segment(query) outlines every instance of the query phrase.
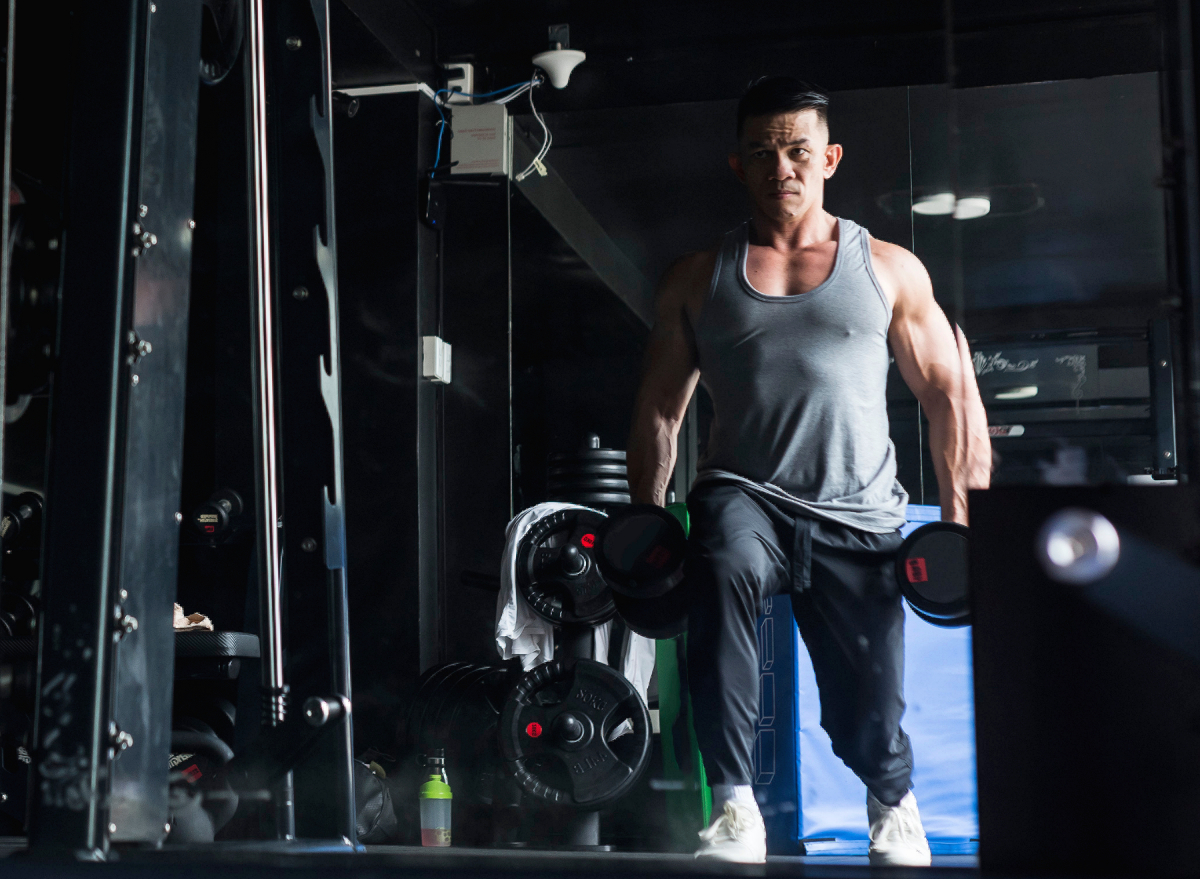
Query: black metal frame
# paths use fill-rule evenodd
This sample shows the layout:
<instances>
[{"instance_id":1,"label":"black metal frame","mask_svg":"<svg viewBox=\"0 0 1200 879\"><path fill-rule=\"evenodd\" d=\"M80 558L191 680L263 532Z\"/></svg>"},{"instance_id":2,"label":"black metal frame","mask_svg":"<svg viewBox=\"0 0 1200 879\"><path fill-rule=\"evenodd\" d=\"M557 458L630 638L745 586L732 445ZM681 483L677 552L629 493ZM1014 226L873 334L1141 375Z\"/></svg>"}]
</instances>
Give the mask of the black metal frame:
<instances>
[{"instance_id":1,"label":"black metal frame","mask_svg":"<svg viewBox=\"0 0 1200 879\"><path fill-rule=\"evenodd\" d=\"M129 0L116 9L110 4L82 4L75 11L73 91L66 188L69 221L64 246L57 362L52 384L44 556L30 843L36 854L102 857L113 838L157 843L165 834L173 650L171 612L175 586L183 390L189 286L195 115L195 62L199 41L199 2L158 7L145 0ZM118 718L133 728L120 731Z\"/></svg>"},{"instance_id":2,"label":"black metal frame","mask_svg":"<svg viewBox=\"0 0 1200 879\"><path fill-rule=\"evenodd\" d=\"M327 0L283 0L265 5L265 26L270 164L271 253L277 336L280 419L279 424L284 630L286 676L295 706L312 697L351 697L342 451L341 407L328 16ZM296 834L302 838L343 840L356 845L352 726L347 716L337 732L322 737L312 754L295 767ZM288 723L302 723L295 710Z\"/></svg>"}]
</instances>

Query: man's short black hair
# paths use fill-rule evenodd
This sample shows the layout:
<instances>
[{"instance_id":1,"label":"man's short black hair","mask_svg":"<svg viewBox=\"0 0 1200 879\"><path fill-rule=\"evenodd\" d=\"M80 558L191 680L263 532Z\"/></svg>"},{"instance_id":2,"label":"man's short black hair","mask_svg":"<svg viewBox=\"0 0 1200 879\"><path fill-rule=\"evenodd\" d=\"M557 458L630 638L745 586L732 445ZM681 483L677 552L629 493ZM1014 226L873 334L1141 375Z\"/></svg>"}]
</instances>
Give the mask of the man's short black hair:
<instances>
[{"instance_id":1,"label":"man's short black hair","mask_svg":"<svg viewBox=\"0 0 1200 879\"><path fill-rule=\"evenodd\" d=\"M746 118L815 109L820 121L828 127L827 110L829 99L827 94L811 84L792 76L765 76L754 81L740 99L737 110L737 135L740 139Z\"/></svg>"}]
</instances>

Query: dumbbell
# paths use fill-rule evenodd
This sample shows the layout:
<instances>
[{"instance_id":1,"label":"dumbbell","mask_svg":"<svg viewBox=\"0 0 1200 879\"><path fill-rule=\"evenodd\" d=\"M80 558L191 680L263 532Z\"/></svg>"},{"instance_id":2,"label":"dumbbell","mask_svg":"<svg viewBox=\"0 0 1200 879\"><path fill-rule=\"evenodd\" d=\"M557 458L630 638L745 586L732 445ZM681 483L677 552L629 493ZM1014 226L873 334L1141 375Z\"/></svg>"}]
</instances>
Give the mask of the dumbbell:
<instances>
[{"instance_id":1,"label":"dumbbell","mask_svg":"<svg viewBox=\"0 0 1200 879\"><path fill-rule=\"evenodd\" d=\"M916 615L927 622L944 627L957 627L969 624L967 551L968 547L968 528L952 522L932 522L917 528L905 540L897 554L896 573L901 592Z\"/></svg>"},{"instance_id":2,"label":"dumbbell","mask_svg":"<svg viewBox=\"0 0 1200 879\"><path fill-rule=\"evenodd\" d=\"M236 520L242 513L243 503L239 494L231 489L223 488L217 490L208 500L197 507L192 513L191 520L197 531L211 540L216 540L225 536L232 531Z\"/></svg>"},{"instance_id":3,"label":"dumbbell","mask_svg":"<svg viewBox=\"0 0 1200 879\"><path fill-rule=\"evenodd\" d=\"M598 529L596 561L601 572L612 588L616 610L632 631L653 638L671 638L686 630L689 595L682 581L687 535L681 520L671 511L652 505L636 505L613 512ZM941 627L957 627L970 624L967 590L967 528L956 523L934 522L912 531L897 553L896 570L901 592L917 617ZM674 505L686 517L686 506Z\"/></svg>"},{"instance_id":4,"label":"dumbbell","mask_svg":"<svg viewBox=\"0 0 1200 879\"><path fill-rule=\"evenodd\" d=\"M596 562L604 578L612 588L614 604L617 612L631 630L646 637L660 639L672 638L686 631L689 596L683 580L683 563L687 545L687 512L685 504L672 504L667 508L651 505L634 505L614 510L598 529L596 541Z\"/></svg>"}]
</instances>

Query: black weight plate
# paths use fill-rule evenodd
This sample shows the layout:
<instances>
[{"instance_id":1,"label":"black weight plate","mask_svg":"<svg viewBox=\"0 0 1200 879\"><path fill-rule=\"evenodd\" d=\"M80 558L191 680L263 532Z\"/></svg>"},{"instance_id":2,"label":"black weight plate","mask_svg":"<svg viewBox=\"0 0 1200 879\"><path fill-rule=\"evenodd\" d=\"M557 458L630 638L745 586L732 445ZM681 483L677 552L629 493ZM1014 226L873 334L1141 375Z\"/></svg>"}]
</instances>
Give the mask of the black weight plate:
<instances>
[{"instance_id":1,"label":"black weight plate","mask_svg":"<svg viewBox=\"0 0 1200 879\"><path fill-rule=\"evenodd\" d=\"M648 712L639 694L619 672L593 660L581 659L569 664L553 662L536 667L519 681L506 701L498 728L500 749L509 769L526 792L548 802L592 810L609 806L633 788L650 760L651 737ZM615 739L612 734L627 719L633 731ZM574 724L575 739L569 724Z\"/></svg>"},{"instance_id":2,"label":"black weight plate","mask_svg":"<svg viewBox=\"0 0 1200 879\"><path fill-rule=\"evenodd\" d=\"M638 504L614 512L602 523L597 536L597 561L603 574L614 590L636 598L653 598L663 595L678 585L682 578L682 568L687 546L687 536L679 520L664 508L653 504Z\"/></svg>"},{"instance_id":3,"label":"black weight plate","mask_svg":"<svg viewBox=\"0 0 1200 879\"><path fill-rule=\"evenodd\" d=\"M625 463L627 453L623 450L601 449L590 449L581 451L551 454L548 459L551 466L572 466L576 464L603 463Z\"/></svg>"},{"instance_id":4,"label":"black weight plate","mask_svg":"<svg viewBox=\"0 0 1200 879\"><path fill-rule=\"evenodd\" d=\"M629 494L628 480L624 478L614 478L582 477L573 479L551 479L548 484L550 492L579 492L602 493L609 492L621 494Z\"/></svg>"},{"instance_id":5,"label":"black weight plate","mask_svg":"<svg viewBox=\"0 0 1200 879\"><path fill-rule=\"evenodd\" d=\"M444 707L453 695L454 688L458 682L471 675L480 667L469 663L464 663L457 668L451 670L439 679L440 683L428 696L425 702L419 729L420 741L416 742L426 748L445 747L439 721Z\"/></svg>"},{"instance_id":6,"label":"black weight plate","mask_svg":"<svg viewBox=\"0 0 1200 879\"><path fill-rule=\"evenodd\" d=\"M636 598L613 591L613 598L616 611L629 629L645 637L655 639L666 639L673 638L687 631L687 621L690 598L685 581L664 595L653 598Z\"/></svg>"},{"instance_id":7,"label":"black weight plate","mask_svg":"<svg viewBox=\"0 0 1200 879\"><path fill-rule=\"evenodd\" d=\"M627 473L626 463L604 462L599 463L580 463L568 466L556 465L549 468L548 473L550 478L559 478L567 476L586 475L593 475L605 477L625 477Z\"/></svg>"},{"instance_id":8,"label":"black weight plate","mask_svg":"<svg viewBox=\"0 0 1200 879\"><path fill-rule=\"evenodd\" d=\"M622 505L631 503L631 496L627 493L602 493L580 492L563 492L556 494L551 492L550 499L566 502L574 503L586 506L593 506Z\"/></svg>"},{"instance_id":9,"label":"black weight plate","mask_svg":"<svg viewBox=\"0 0 1200 879\"><path fill-rule=\"evenodd\" d=\"M459 661L436 666L426 671L420 680L415 694L406 714L405 732L409 745L416 746L420 744L419 739L422 735L425 713L431 698L435 696L442 681L457 670L467 667L468 663Z\"/></svg>"},{"instance_id":10,"label":"black weight plate","mask_svg":"<svg viewBox=\"0 0 1200 879\"><path fill-rule=\"evenodd\" d=\"M968 551L968 529L964 526L949 522L933 522L916 529L906 538L897 555L896 572L901 591L912 607L922 618L937 625L955 627L969 624L967 555Z\"/></svg>"},{"instance_id":11,"label":"black weight plate","mask_svg":"<svg viewBox=\"0 0 1200 879\"><path fill-rule=\"evenodd\" d=\"M532 609L544 618L554 623L596 625L611 619L615 611L612 604L611 591L595 563L594 554L595 534L605 515L585 508L560 510L536 521L518 545L516 565L519 588ZM577 576L569 576L561 569L560 552L569 543L574 545L586 563L585 569Z\"/></svg>"},{"instance_id":12,"label":"black weight plate","mask_svg":"<svg viewBox=\"0 0 1200 879\"><path fill-rule=\"evenodd\" d=\"M202 0L201 58L199 64L200 80L209 85L219 84L227 75L236 61L244 39L244 3L240 0Z\"/></svg>"}]
</instances>

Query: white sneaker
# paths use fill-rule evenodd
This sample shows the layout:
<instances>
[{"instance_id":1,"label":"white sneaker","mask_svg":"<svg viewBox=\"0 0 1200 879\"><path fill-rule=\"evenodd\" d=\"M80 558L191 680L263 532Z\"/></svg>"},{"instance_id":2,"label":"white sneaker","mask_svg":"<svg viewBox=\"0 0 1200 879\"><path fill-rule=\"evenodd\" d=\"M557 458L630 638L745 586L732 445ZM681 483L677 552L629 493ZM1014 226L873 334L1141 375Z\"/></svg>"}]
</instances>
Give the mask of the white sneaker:
<instances>
[{"instance_id":1,"label":"white sneaker","mask_svg":"<svg viewBox=\"0 0 1200 879\"><path fill-rule=\"evenodd\" d=\"M694 858L709 858L718 861L760 864L766 861L766 839L764 822L756 806L733 800L725 802L722 814L717 817L709 827L699 833L702 844L695 853Z\"/></svg>"},{"instance_id":2,"label":"white sneaker","mask_svg":"<svg viewBox=\"0 0 1200 879\"><path fill-rule=\"evenodd\" d=\"M931 855L914 796L908 791L897 806L889 807L882 803L868 790L867 808L870 831L869 863L873 866L930 866Z\"/></svg>"}]
</instances>

